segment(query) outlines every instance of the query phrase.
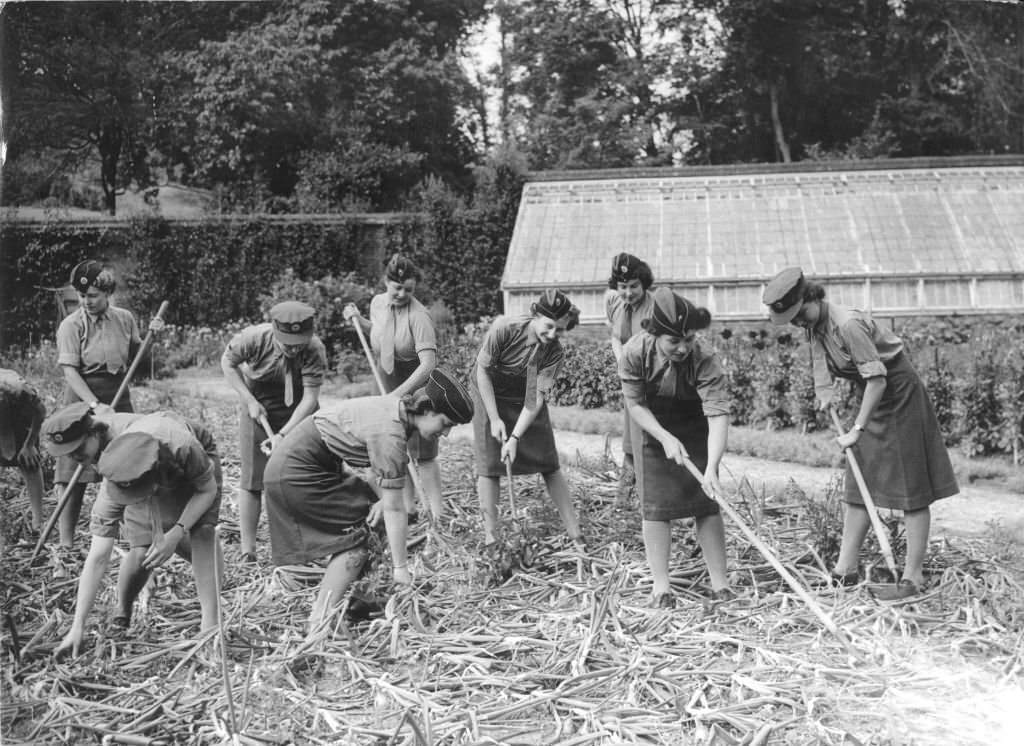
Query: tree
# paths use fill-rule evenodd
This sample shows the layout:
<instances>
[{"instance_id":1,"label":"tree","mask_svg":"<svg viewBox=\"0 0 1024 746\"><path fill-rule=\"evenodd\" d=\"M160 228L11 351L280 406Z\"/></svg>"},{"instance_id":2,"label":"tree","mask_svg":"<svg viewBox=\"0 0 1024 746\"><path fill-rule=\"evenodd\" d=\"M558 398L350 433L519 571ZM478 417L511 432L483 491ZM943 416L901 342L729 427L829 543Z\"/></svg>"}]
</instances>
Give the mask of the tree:
<instances>
[{"instance_id":1,"label":"tree","mask_svg":"<svg viewBox=\"0 0 1024 746\"><path fill-rule=\"evenodd\" d=\"M305 209L335 209L344 206L393 209L413 185L429 173L454 181L467 178L466 167L476 156L463 130L459 107L469 84L458 64L457 49L470 24L483 13L483 1L372 0L291 0L273 5L265 18L177 57L183 71L180 130L190 132L194 147L190 155L196 180L226 185L238 195L248 184L260 200L270 196L290 199L297 189Z\"/></svg>"},{"instance_id":2,"label":"tree","mask_svg":"<svg viewBox=\"0 0 1024 746\"><path fill-rule=\"evenodd\" d=\"M144 186L149 178L146 161L160 104L154 92L161 87L162 52L191 41L197 28L218 26L207 22L227 12L219 8L198 9L183 15L173 4L155 3L58 2L54 3L11 3L3 6L8 40L4 51L6 68L12 71L10 90L9 158L12 162L43 157L47 153L58 154L56 170L67 174L89 160L97 160L105 207L110 214L116 213L116 195L133 178Z\"/></svg>"}]
</instances>

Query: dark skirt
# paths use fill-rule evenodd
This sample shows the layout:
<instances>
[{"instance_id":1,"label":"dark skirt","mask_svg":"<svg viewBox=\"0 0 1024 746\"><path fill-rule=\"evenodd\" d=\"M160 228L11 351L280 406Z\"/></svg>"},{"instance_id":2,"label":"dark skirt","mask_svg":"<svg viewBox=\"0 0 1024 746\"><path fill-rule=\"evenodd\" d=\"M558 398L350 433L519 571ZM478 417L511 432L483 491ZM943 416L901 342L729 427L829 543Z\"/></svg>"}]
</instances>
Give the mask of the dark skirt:
<instances>
[{"instance_id":1,"label":"dark skirt","mask_svg":"<svg viewBox=\"0 0 1024 746\"><path fill-rule=\"evenodd\" d=\"M370 535L365 522L371 506L377 497L371 486L359 476L347 470L343 461L329 451L316 427L313 417L309 417L285 437L271 453L264 476L265 500L271 539L272 560L275 565L300 564L363 546Z\"/></svg>"},{"instance_id":2,"label":"dark skirt","mask_svg":"<svg viewBox=\"0 0 1024 746\"><path fill-rule=\"evenodd\" d=\"M512 472L517 475L552 473L560 468L559 459L549 418L548 408L545 402L541 407L531 425L519 439L516 458L512 465ZM474 430L474 450L477 476L498 477L506 475L506 467L500 456L502 444L493 438L490 431L490 421L478 391L475 386L471 388L474 402L473 426ZM496 395L496 402L499 415L505 426L506 434L510 434L523 408L523 397L505 397Z\"/></svg>"},{"instance_id":3,"label":"dark skirt","mask_svg":"<svg viewBox=\"0 0 1024 746\"><path fill-rule=\"evenodd\" d=\"M380 367L379 371L386 391L391 392L410 377L419 366L419 359L411 361L396 360L394 370L390 375ZM421 438L418 432L414 432L407 442L410 456L418 461L428 461L436 458L438 454L438 440Z\"/></svg>"},{"instance_id":4,"label":"dark skirt","mask_svg":"<svg viewBox=\"0 0 1024 746\"><path fill-rule=\"evenodd\" d=\"M260 423L249 416L248 408L240 405L238 409L239 423L239 451L241 471L239 487L244 490L258 492L263 489L263 478L268 458L260 449L260 444L268 437ZM302 398L301 375L296 375L293 390L293 404L290 408L284 404L283 382L275 380L265 382L261 381L245 380L254 397L262 404L267 413L267 419L274 433L288 422Z\"/></svg>"},{"instance_id":5,"label":"dark skirt","mask_svg":"<svg viewBox=\"0 0 1024 746\"><path fill-rule=\"evenodd\" d=\"M96 397L97 401L104 404L110 404L124 379L124 374L99 373L81 376ZM66 485L78 467L78 462L68 456L61 456L56 459L54 482ZM100 478L93 465L85 466L77 482L85 484L99 482ZM116 406L114 411L130 413L134 411L130 395L130 390L126 390ZM69 386L65 386L62 399L62 407L82 400Z\"/></svg>"},{"instance_id":6,"label":"dark skirt","mask_svg":"<svg viewBox=\"0 0 1024 746\"><path fill-rule=\"evenodd\" d=\"M634 425L633 441L642 445L635 457L638 490L641 498L643 520L666 521L680 518L703 517L719 513L719 507L703 490L700 483L687 468L668 459L660 442L638 426ZM681 441L694 464L703 472L707 465L707 444L709 428L699 401L685 401L655 397L648 405L659 423Z\"/></svg>"},{"instance_id":7,"label":"dark skirt","mask_svg":"<svg viewBox=\"0 0 1024 746\"><path fill-rule=\"evenodd\" d=\"M908 511L924 508L936 500L959 494L959 487L927 391L907 357L901 354L887 365L886 389L870 421L853 448L872 499L878 507ZM846 466L844 501L853 504L863 504L863 500L849 464Z\"/></svg>"}]
</instances>

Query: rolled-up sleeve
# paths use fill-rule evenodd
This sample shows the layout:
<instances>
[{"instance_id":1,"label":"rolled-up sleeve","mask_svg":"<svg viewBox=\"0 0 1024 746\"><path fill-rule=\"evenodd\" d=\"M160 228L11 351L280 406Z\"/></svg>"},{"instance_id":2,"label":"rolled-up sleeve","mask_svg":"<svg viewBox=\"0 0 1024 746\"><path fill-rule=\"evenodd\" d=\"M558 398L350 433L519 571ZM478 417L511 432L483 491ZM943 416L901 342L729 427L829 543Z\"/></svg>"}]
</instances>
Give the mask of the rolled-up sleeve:
<instances>
[{"instance_id":1,"label":"rolled-up sleeve","mask_svg":"<svg viewBox=\"0 0 1024 746\"><path fill-rule=\"evenodd\" d=\"M710 355L701 359L697 365L696 374L696 388L701 399L703 412L706 417L728 415L731 411L731 398L729 394L727 378L717 356Z\"/></svg>"},{"instance_id":2,"label":"rolled-up sleeve","mask_svg":"<svg viewBox=\"0 0 1024 746\"><path fill-rule=\"evenodd\" d=\"M419 309L411 310L409 319L416 352L418 354L422 352L432 350L437 351L436 332L433 323L427 311Z\"/></svg>"},{"instance_id":3,"label":"rolled-up sleeve","mask_svg":"<svg viewBox=\"0 0 1024 746\"><path fill-rule=\"evenodd\" d=\"M80 314L74 314L63 319L59 325L56 337L58 356L58 364L80 367L81 361L81 346L82 330L79 322Z\"/></svg>"},{"instance_id":4,"label":"rolled-up sleeve","mask_svg":"<svg viewBox=\"0 0 1024 746\"><path fill-rule=\"evenodd\" d=\"M639 345L631 342L626 344L623 348L619 364L619 376L621 381L623 397L627 406L646 406L646 382L643 370L643 348Z\"/></svg>"},{"instance_id":5,"label":"rolled-up sleeve","mask_svg":"<svg viewBox=\"0 0 1024 746\"><path fill-rule=\"evenodd\" d=\"M228 363L230 367L236 367L249 359L253 354L254 343L256 336L252 327L248 327L234 336L228 344L222 356L222 361Z\"/></svg>"},{"instance_id":6,"label":"rolled-up sleeve","mask_svg":"<svg viewBox=\"0 0 1024 746\"><path fill-rule=\"evenodd\" d=\"M485 335L477 355L477 362L480 367L489 371L496 361L500 358L501 350L508 334L508 327L502 316L493 321Z\"/></svg>"},{"instance_id":7,"label":"rolled-up sleeve","mask_svg":"<svg viewBox=\"0 0 1024 746\"><path fill-rule=\"evenodd\" d=\"M302 356L302 368L301 373L303 386L315 388L322 385L325 371L327 366L325 346L318 337L313 337Z\"/></svg>"},{"instance_id":8,"label":"rolled-up sleeve","mask_svg":"<svg viewBox=\"0 0 1024 746\"><path fill-rule=\"evenodd\" d=\"M868 329L858 319L854 319L841 326L841 333L846 343L850 356L860 375L865 379L881 376L886 376L887 370L881 359L877 348Z\"/></svg>"},{"instance_id":9,"label":"rolled-up sleeve","mask_svg":"<svg viewBox=\"0 0 1024 746\"><path fill-rule=\"evenodd\" d=\"M366 445L370 469L376 483L383 489L403 489L406 482L408 456L405 441L395 433L386 431L374 433L367 439Z\"/></svg>"}]
</instances>

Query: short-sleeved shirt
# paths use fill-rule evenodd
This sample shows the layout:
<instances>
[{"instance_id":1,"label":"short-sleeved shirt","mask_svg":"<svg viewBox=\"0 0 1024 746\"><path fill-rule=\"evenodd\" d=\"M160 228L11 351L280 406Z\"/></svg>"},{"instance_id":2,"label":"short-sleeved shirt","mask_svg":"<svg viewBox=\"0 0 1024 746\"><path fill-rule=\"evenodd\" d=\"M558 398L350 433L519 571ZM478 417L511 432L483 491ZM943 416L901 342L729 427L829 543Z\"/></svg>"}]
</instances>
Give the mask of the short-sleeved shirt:
<instances>
[{"instance_id":1,"label":"short-sleeved shirt","mask_svg":"<svg viewBox=\"0 0 1024 746\"><path fill-rule=\"evenodd\" d=\"M639 303L632 306L630 321L631 328L629 336L623 338L621 334L621 319L626 310L627 305L618 292L614 290L608 290L605 301L607 322L611 329L612 336L624 345L630 338L643 331L641 322L650 316L654 306L653 295L649 290L645 291Z\"/></svg>"},{"instance_id":2,"label":"short-sleeved shirt","mask_svg":"<svg viewBox=\"0 0 1024 746\"><path fill-rule=\"evenodd\" d=\"M370 339L371 346L379 355L384 339L384 335L391 333L391 317L394 316L394 356L396 361L416 361L420 352L437 349L436 334L433 322L425 306L414 297L407 305L399 307L392 306L388 301L387 294L383 293L372 297L369 309L369 319L371 324Z\"/></svg>"},{"instance_id":3,"label":"short-sleeved shirt","mask_svg":"<svg viewBox=\"0 0 1024 746\"><path fill-rule=\"evenodd\" d=\"M22 447L34 421L41 421L45 415L45 408L35 388L22 378L19 374L12 370L0 368L0 463L13 463Z\"/></svg>"},{"instance_id":4,"label":"short-sleeved shirt","mask_svg":"<svg viewBox=\"0 0 1024 746\"><path fill-rule=\"evenodd\" d=\"M537 391L539 399L553 387L559 369L564 359L564 349L558 340L543 344L531 329L531 316L514 317L499 316L494 319L487 332L477 354L476 363L489 374L498 374L510 377L526 377L528 364L537 365Z\"/></svg>"},{"instance_id":5,"label":"short-sleeved shirt","mask_svg":"<svg viewBox=\"0 0 1024 746\"><path fill-rule=\"evenodd\" d=\"M660 352L656 343L657 336L645 332L630 339L623 348L619 371L624 398L628 406L648 406L648 389L657 390L657 395L684 401L700 401L704 415L708 417L728 414L732 408L725 374L715 353L705 351L695 342L689 355L681 362L674 362Z\"/></svg>"},{"instance_id":6,"label":"short-sleeved shirt","mask_svg":"<svg viewBox=\"0 0 1024 746\"><path fill-rule=\"evenodd\" d=\"M408 459L407 444L409 424L405 409L398 398L390 396L378 396L346 400L320 410L313 415L314 423L328 449L336 456L351 466L359 468L368 468L379 487L387 489L401 489L405 485Z\"/></svg>"},{"instance_id":7,"label":"short-sleeved shirt","mask_svg":"<svg viewBox=\"0 0 1024 746\"><path fill-rule=\"evenodd\" d=\"M206 427L172 412L157 412L149 414L121 413L111 415L108 435L113 439L127 432L141 431L153 436L160 442L163 455L170 457L160 472L159 492L171 495L193 494L208 486L210 479L220 486L219 458L214 438ZM149 510L148 501L126 506L112 502L106 495L105 481L93 505L90 522L90 531L95 536L117 538L120 523L128 512L140 513L136 523L147 524Z\"/></svg>"},{"instance_id":8,"label":"short-sleeved shirt","mask_svg":"<svg viewBox=\"0 0 1024 746\"><path fill-rule=\"evenodd\" d=\"M283 349L275 340L273 327L270 323L248 326L232 338L221 357L234 368L246 363L245 377L251 380L263 382L284 381L286 360ZM301 372L303 387L320 387L322 383L327 364L325 347L320 339L315 335L293 363Z\"/></svg>"},{"instance_id":9,"label":"short-sleeved shirt","mask_svg":"<svg viewBox=\"0 0 1024 746\"><path fill-rule=\"evenodd\" d=\"M822 301L820 317L811 334L814 377L816 391L821 393L830 388L835 377L861 381L868 378L887 375L886 364L896 358L903 350L903 342L896 334L881 327L865 312Z\"/></svg>"},{"instance_id":10,"label":"short-sleeved shirt","mask_svg":"<svg viewBox=\"0 0 1024 746\"><path fill-rule=\"evenodd\" d=\"M64 318L59 325L56 337L59 364L76 367L82 375L105 373L116 374L127 370L134 355L142 344L135 316L128 310L109 305L105 312L94 316L81 307Z\"/></svg>"}]
</instances>

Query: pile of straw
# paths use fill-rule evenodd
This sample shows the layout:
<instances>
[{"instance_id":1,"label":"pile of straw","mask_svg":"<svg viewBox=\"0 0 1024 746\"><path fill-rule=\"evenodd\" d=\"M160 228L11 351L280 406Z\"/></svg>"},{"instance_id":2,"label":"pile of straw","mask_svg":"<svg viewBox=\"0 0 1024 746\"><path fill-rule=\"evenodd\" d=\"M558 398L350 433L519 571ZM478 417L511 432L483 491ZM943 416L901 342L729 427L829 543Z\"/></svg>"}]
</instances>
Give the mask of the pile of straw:
<instances>
[{"instance_id":1,"label":"pile of straw","mask_svg":"<svg viewBox=\"0 0 1024 746\"><path fill-rule=\"evenodd\" d=\"M1024 710L1024 591L1009 565L985 555L983 546L932 544L928 593L910 603L880 605L864 588L815 591L815 598L850 637L849 649L832 635L736 531L729 531L729 563L737 601L709 604L702 560L687 526L675 529L674 584L679 603L675 611L649 608L650 587L635 505L615 506L615 482L598 468L566 468L583 515L589 549L581 554L563 536L557 516L536 479L517 478L519 516L505 515L505 552L484 552L468 445L451 444L442 451L451 514L441 527L417 525L412 535L413 589L394 593L387 576L388 561L374 561L357 590L361 596L378 596L384 607L365 620L338 613L307 640L301 635L318 569L248 570L237 564L237 544L229 544L224 600L226 670L217 633L198 637L199 611L188 566L175 559L160 571L139 605L129 636L108 636L104 610L113 606L113 584L109 582L93 613L88 650L74 662L49 655L70 623L76 581L51 581L47 567L28 567L29 542L9 547L4 560L3 733L4 743L483 744L994 744L1018 742ZM794 487L782 496L738 494L734 500L791 572L809 585L823 577L821 510ZM228 514L224 528L229 539L235 529Z\"/></svg>"}]
</instances>

